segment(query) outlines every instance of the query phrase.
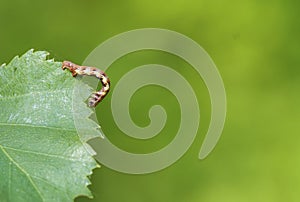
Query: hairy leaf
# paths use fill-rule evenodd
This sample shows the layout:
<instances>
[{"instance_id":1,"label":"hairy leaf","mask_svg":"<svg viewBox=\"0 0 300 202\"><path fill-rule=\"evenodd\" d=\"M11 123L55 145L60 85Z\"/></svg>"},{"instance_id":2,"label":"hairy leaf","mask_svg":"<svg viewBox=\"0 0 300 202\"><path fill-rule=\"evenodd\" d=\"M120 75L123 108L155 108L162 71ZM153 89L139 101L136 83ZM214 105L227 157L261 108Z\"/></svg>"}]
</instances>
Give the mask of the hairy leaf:
<instances>
[{"instance_id":1,"label":"hairy leaf","mask_svg":"<svg viewBox=\"0 0 300 202\"><path fill-rule=\"evenodd\" d=\"M88 177L98 165L93 158L94 152L85 142L91 138L100 136L99 126L88 118L93 111L84 103L90 92L90 88L79 80L72 77L70 72L61 70L61 63L46 59L48 52L30 50L21 57L15 57L7 66L3 65L0 68L0 201L11 201L15 202L22 201L72 201L76 196L83 195L91 197L91 193L86 186L90 184Z\"/></svg>"}]
</instances>

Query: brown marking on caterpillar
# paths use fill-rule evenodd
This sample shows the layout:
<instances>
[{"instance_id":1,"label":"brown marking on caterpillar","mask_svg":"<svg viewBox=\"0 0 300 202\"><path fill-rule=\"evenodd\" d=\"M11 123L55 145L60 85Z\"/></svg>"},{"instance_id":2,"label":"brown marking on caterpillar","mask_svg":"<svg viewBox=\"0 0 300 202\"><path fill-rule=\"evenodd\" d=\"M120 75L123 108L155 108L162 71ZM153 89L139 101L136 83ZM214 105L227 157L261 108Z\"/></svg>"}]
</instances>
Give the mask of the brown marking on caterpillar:
<instances>
[{"instance_id":1,"label":"brown marking on caterpillar","mask_svg":"<svg viewBox=\"0 0 300 202\"><path fill-rule=\"evenodd\" d=\"M62 64L62 68L63 70L67 69L71 72L73 77L75 77L78 75L83 75L94 76L100 80L102 84L102 88L99 91L92 94L89 99L89 106L92 107L96 107L98 103L100 103L104 98L106 96L110 89L110 81L106 74L102 71L94 67L82 66L77 65L69 61L64 61Z\"/></svg>"}]
</instances>

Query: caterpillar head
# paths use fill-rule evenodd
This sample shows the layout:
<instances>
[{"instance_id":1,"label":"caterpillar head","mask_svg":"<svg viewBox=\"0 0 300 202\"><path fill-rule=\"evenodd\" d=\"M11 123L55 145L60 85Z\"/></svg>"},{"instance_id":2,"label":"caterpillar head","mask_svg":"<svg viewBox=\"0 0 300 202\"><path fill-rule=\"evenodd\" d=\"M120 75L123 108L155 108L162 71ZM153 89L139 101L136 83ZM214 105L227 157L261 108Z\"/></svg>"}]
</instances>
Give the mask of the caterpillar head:
<instances>
[{"instance_id":1,"label":"caterpillar head","mask_svg":"<svg viewBox=\"0 0 300 202\"><path fill-rule=\"evenodd\" d=\"M77 65L69 61L64 61L62 64L62 68L63 70L67 69L71 72L73 76L76 76L77 75L76 71L77 67Z\"/></svg>"}]
</instances>

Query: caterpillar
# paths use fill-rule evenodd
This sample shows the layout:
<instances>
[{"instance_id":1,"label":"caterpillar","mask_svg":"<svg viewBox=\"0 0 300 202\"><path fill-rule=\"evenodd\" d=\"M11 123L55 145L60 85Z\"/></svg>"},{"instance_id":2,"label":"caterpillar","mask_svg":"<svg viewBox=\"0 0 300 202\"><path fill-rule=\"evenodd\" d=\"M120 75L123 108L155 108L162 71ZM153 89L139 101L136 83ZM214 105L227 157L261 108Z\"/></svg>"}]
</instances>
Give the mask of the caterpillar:
<instances>
[{"instance_id":1,"label":"caterpillar","mask_svg":"<svg viewBox=\"0 0 300 202\"><path fill-rule=\"evenodd\" d=\"M89 99L88 103L90 107L95 107L102 101L109 91L110 89L110 80L104 72L94 67L82 66L77 65L69 61L64 61L62 64L62 68L63 70L67 69L71 72L73 77L75 77L78 75L83 75L94 76L100 80L102 84L102 88L98 91L92 94Z\"/></svg>"}]
</instances>

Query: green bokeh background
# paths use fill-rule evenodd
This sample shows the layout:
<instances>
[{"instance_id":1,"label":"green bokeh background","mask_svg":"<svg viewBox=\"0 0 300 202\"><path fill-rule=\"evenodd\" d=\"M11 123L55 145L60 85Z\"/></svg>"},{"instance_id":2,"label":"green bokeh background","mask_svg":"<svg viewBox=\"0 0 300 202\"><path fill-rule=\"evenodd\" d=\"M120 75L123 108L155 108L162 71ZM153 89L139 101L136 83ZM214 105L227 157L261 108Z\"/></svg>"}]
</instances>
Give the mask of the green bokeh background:
<instances>
[{"instance_id":1,"label":"green bokeh background","mask_svg":"<svg viewBox=\"0 0 300 202\"><path fill-rule=\"evenodd\" d=\"M197 138L186 154L173 165L161 171L145 175L131 175L116 172L104 166L100 169L95 170L91 178L92 183L90 187L94 195L93 200L81 196L75 201L136 202L168 201L177 202L187 201L192 202L248 202L256 201L265 202L300 201L300 160L299 92L300 82L299 51L300 37L300 3L296 1L249 1L199 1L195 0L165 1L154 0L150 1L130 0L123 1L83 0L51 1L5 0L0 2L0 63L9 62L15 55L23 53L31 48L49 51L56 60L70 60L81 64L88 54L103 41L117 34L137 28L155 27L173 30L192 38L208 52L216 64L224 81L227 94L228 108L225 129L217 146L207 159L201 161L197 159L198 153L209 123L210 115L210 99L204 83L191 67L179 58L169 54L155 51L142 51L130 54L116 61L107 72L114 84L128 71L139 65L154 63L170 66L188 79L196 92L201 110L201 121ZM147 116L149 108L156 103L164 106L168 114L168 120L166 126L158 136L149 140L136 140L128 137L119 130L113 121L110 106L111 93L97 109L97 116L105 134L114 144L127 151L139 153L147 153L162 148L172 140L178 128L180 119L180 108L175 98L169 91L157 86L148 86L136 92L131 101L130 112L134 121L140 126L145 126L151 122Z\"/></svg>"}]
</instances>

